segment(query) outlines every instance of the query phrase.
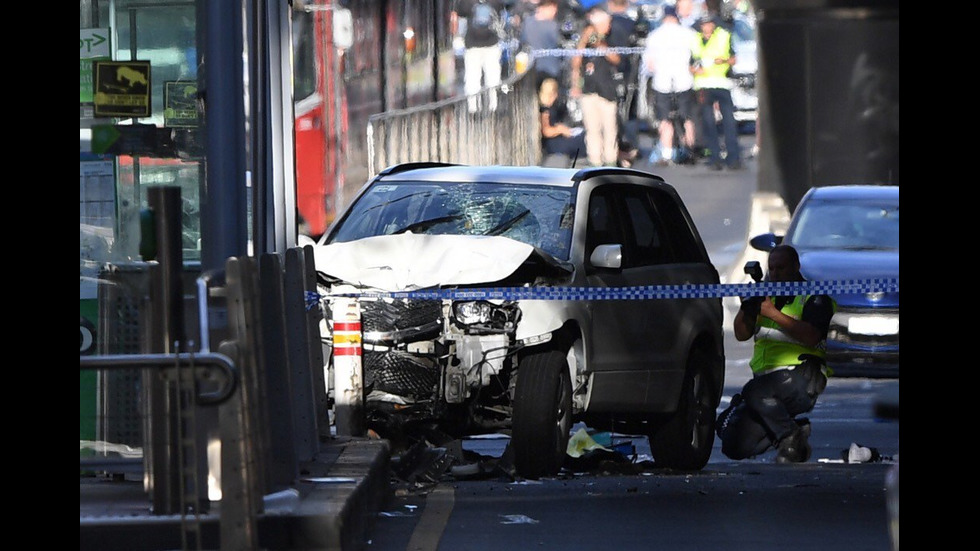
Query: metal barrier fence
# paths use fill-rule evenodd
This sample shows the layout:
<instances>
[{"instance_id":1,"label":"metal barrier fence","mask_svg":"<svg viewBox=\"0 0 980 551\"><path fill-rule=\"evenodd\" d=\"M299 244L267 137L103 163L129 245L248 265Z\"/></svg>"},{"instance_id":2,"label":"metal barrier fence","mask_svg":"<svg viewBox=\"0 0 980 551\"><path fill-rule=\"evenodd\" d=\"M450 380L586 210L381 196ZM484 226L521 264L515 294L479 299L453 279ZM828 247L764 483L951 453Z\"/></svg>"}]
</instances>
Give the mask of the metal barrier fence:
<instances>
[{"instance_id":1,"label":"metal barrier fence","mask_svg":"<svg viewBox=\"0 0 980 551\"><path fill-rule=\"evenodd\" d=\"M540 130L538 115L538 103L532 71L512 75L498 86L483 89L474 95L449 99L410 109L390 111L372 116L369 120L367 131L370 178L389 166L406 162L431 161L478 165L504 164L525 166L539 164L541 159Z\"/></svg>"},{"instance_id":2,"label":"metal barrier fence","mask_svg":"<svg viewBox=\"0 0 980 551\"><path fill-rule=\"evenodd\" d=\"M305 296L317 288L312 247L293 247L282 253L227 259L224 271L200 274L197 279L198 296L187 294L180 246L180 187L160 186L148 189L158 258L120 267L106 266L99 290L100 328L96 355L80 357L80 370L99 372L98 400L102 403L95 441L80 440L80 548L98 550L165 548L258 549L261 537L301 537L309 527L292 521L287 513L265 511L270 497L295 493L301 466L315 465L322 446L331 436L322 344L319 332L320 311L306 308ZM141 487L120 479L127 474L143 474ZM185 305L198 304L197 316L185 316ZM338 532L320 529L319 536L324 541ZM211 351L210 342L220 342L217 353ZM122 484L97 484L105 478ZM216 515L211 502L221 499ZM284 548L276 542L267 547Z\"/></svg>"}]
</instances>

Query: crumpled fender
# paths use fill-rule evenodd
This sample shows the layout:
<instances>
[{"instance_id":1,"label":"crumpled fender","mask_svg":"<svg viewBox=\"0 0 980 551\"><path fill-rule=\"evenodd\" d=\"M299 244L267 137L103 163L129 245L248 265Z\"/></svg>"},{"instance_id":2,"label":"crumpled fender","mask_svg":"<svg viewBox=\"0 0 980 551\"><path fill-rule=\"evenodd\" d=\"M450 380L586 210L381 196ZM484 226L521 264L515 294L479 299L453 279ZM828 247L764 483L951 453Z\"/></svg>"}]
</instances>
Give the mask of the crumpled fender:
<instances>
[{"instance_id":1,"label":"crumpled fender","mask_svg":"<svg viewBox=\"0 0 980 551\"><path fill-rule=\"evenodd\" d=\"M567 320L572 316L571 301L557 300L523 300L518 303L522 311L522 317L517 327L516 338L522 340L549 334L560 329Z\"/></svg>"}]
</instances>

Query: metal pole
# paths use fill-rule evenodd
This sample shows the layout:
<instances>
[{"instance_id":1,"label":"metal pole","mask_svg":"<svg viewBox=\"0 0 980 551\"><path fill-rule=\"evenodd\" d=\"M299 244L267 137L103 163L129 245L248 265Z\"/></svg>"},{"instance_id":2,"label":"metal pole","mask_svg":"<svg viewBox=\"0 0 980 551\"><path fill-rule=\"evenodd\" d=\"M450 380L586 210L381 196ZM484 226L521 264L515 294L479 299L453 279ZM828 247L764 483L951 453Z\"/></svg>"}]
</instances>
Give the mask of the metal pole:
<instances>
[{"instance_id":1,"label":"metal pole","mask_svg":"<svg viewBox=\"0 0 980 551\"><path fill-rule=\"evenodd\" d=\"M224 270L226 259L248 255L248 235L247 230L248 210L246 185L245 92L243 73L244 53L243 9L241 0L212 0L199 3L205 32L205 56L199 76L200 89L204 91L204 120L206 136L206 180L207 192L201 194L202 270Z\"/></svg>"},{"instance_id":2,"label":"metal pole","mask_svg":"<svg viewBox=\"0 0 980 551\"><path fill-rule=\"evenodd\" d=\"M159 267L151 272L158 275L154 280L156 287L154 304L159 306L157 314L159 336L156 345L163 354L178 354L185 349L183 314L181 215L181 189L174 186L155 186L148 189L148 204L153 216L153 224L156 241L156 259ZM180 498L182 494L182 469L177 452L180 442L179 425L181 421L177 398L163 377L152 377L146 391L151 423L150 446L157 456L152 459L154 476L153 489L154 513L159 514L176 514L180 512Z\"/></svg>"},{"instance_id":3,"label":"metal pole","mask_svg":"<svg viewBox=\"0 0 980 551\"><path fill-rule=\"evenodd\" d=\"M175 186L156 186L148 190L148 204L153 212L156 236L157 258L163 272L162 282L164 303L162 330L166 332L162 339L165 353L178 353L182 351L170 349L176 341L182 349L185 345L185 334L184 330L182 274L183 269L181 215L181 189Z\"/></svg>"}]
</instances>

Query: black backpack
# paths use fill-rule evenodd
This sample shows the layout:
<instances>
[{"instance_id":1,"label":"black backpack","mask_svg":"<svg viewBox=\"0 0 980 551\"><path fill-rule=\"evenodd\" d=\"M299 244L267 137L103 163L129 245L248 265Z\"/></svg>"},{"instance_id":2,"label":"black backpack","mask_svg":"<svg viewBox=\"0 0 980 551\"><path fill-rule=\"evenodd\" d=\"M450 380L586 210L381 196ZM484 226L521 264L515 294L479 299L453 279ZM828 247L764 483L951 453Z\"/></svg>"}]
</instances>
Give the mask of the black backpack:
<instances>
[{"instance_id":1,"label":"black backpack","mask_svg":"<svg viewBox=\"0 0 980 551\"><path fill-rule=\"evenodd\" d=\"M482 0L473 7L473 13L468 24L475 29L492 31L493 33L500 34L501 28L499 15L495 9L484 0Z\"/></svg>"}]
</instances>

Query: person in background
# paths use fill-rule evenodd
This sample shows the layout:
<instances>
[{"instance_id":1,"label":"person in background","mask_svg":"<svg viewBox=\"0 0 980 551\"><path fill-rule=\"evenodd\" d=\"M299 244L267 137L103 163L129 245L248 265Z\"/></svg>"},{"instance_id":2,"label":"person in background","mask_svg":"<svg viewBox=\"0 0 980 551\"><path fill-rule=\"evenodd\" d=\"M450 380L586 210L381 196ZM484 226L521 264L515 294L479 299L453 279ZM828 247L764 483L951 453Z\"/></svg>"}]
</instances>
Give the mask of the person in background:
<instances>
[{"instance_id":1,"label":"person in background","mask_svg":"<svg viewBox=\"0 0 980 551\"><path fill-rule=\"evenodd\" d=\"M812 452L808 440L811 430L809 419L796 417L812 410L831 373L825 362L826 342L830 321L836 309L836 303L827 295L807 295L748 298L744 300L733 322L734 335L739 342L754 338L754 349L750 364L753 376L732 399L729 407L718 416L716 428L722 443L722 451L727 457L737 460L753 457L772 449L777 448L776 461L782 463L806 462ZM778 245L769 253L767 282L804 282L798 252L791 245Z\"/></svg>"},{"instance_id":2,"label":"person in background","mask_svg":"<svg viewBox=\"0 0 980 551\"><path fill-rule=\"evenodd\" d=\"M558 154L565 155L574 161L582 155L586 149L585 136L582 128L569 126L566 121L568 120L568 111L564 101L560 101L559 82L554 78L545 78L539 89L539 112L543 154Z\"/></svg>"},{"instance_id":3,"label":"person in background","mask_svg":"<svg viewBox=\"0 0 980 551\"><path fill-rule=\"evenodd\" d=\"M697 30L697 23L704 8L702 0L676 0L674 7L677 14L678 20L681 25Z\"/></svg>"},{"instance_id":4,"label":"person in background","mask_svg":"<svg viewBox=\"0 0 980 551\"><path fill-rule=\"evenodd\" d=\"M696 101L693 89L694 78L691 69L692 45L697 36L696 30L680 25L675 8L667 4L664 8L662 22L646 39L643 61L646 69L652 76L654 115L658 127L659 151L654 151L649 161L658 166L667 166L674 162L689 158L695 147L694 105ZM673 110L683 121L683 136L676 137L674 120L670 118ZM679 151L675 146L675 136L680 145L687 151Z\"/></svg>"},{"instance_id":5,"label":"person in background","mask_svg":"<svg viewBox=\"0 0 980 551\"><path fill-rule=\"evenodd\" d=\"M553 78L560 84L564 79L563 67L566 58L554 54L561 48L561 36L559 24L556 18L558 7L558 0L538 0L533 14L525 15L521 28L520 40L521 48L530 52L534 59L533 64L536 74L535 88L539 90L544 79ZM550 50L552 54L535 55L535 51L546 51Z\"/></svg>"},{"instance_id":6,"label":"person in background","mask_svg":"<svg viewBox=\"0 0 980 551\"><path fill-rule=\"evenodd\" d=\"M467 20L464 41L464 92L468 97L468 108L470 113L475 113L482 107L492 112L496 110L497 98L495 89L489 92L486 106L481 106L478 94L482 87L493 88L501 83L501 44L503 25L500 14L504 6L504 0L459 0L455 13L457 19L464 16Z\"/></svg>"},{"instance_id":7,"label":"person in background","mask_svg":"<svg viewBox=\"0 0 980 551\"><path fill-rule=\"evenodd\" d=\"M703 0L676 0L674 7L677 14L678 20L681 26L690 28L696 32L699 32L698 21L704 9L704 4ZM695 160L701 158L704 152L703 139L701 128L702 114L701 102L695 101L691 113L693 121L695 121L695 146L693 151Z\"/></svg>"},{"instance_id":8,"label":"person in background","mask_svg":"<svg viewBox=\"0 0 980 551\"><path fill-rule=\"evenodd\" d=\"M710 14L719 22L724 20L724 11L725 0L703 0L702 4L702 15L706 14Z\"/></svg>"},{"instance_id":9,"label":"person in background","mask_svg":"<svg viewBox=\"0 0 980 551\"><path fill-rule=\"evenodd\" d=\"M515 2L511 0L510 4L511 6L509 11L511 15L511 23L516 27L520 28L526 20L534 16L535 11L540 3L540 0L519 0Z\"/></svg>"},{"instance_id":10,"label":"person in background","mask_svg":"<svg viewBox=\"0 0 980 551\"><path fill-rule=\"evenodd\" d=\"M717 105L720 112L725 146L724 164L730 169L735 170L742 168L738 139L738 129L734 114L734 107L731 90L735 84L729 76L736 59L732 44L731 34L719 26L715 16L707 12L699 20L700 31L695 40L693 50L694 86L701 108L702 122L703 144L708 150L708 163L712 169L719 170L723 168L721 143L719 138L714 106Z\"/></svg>"},{"instance_id":11,"label":"person in background","mask_svg":"<svg viewBox=\"0 0 980 551\"><path fill-rule=\"evenodd\" d=\"M586 55L575 55L571 62L571 97L579 99L585 128L586 152L589 163L593 166L617 166L619 153L618 140L617 87L614 78L621 55L611 50L608 41L612 18L602 7L596 6L587 13L588 23L582 33L577 46L577 50L592 50Z\"/></svg>"},{"instance_id":12,"label":"person in background","mask_svg":"<svg viewBox=\"0 0 980 551\"><path fill-rule=\"evenodd\" d=\"M636 67L631 54L621 53L615 76L618 96L617 104L618 122L619 165L630 166L638 151L636 147L639 141L638 129L632 124L636 117L636 112L633 100L636 90ZM629 0L607 0L606 7L611 19L608 43L610 47L626 49L635 46L637 21L628 14Z\"/></svg>"}]
</instances>

